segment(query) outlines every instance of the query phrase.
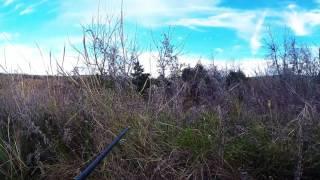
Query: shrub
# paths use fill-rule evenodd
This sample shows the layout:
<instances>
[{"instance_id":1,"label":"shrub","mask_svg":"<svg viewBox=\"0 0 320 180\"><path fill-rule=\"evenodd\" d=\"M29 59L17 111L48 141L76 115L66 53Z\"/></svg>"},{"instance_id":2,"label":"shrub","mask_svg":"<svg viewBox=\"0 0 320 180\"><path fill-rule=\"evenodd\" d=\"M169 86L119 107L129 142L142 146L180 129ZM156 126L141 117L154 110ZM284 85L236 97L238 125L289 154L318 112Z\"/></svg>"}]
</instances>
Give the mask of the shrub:
<instances>
[{"instance_id":1,"label":"shrub","mask_svg":"<svg viewBox=\"0 0 320 180\"><path fill-rule=\"evenodd\" d=\"M226 82L227 86L234 85L232 84L243 82L247 80L246 75L240 70L236 71L230 71L226 78Z\"/></svg>"}]
</instances>

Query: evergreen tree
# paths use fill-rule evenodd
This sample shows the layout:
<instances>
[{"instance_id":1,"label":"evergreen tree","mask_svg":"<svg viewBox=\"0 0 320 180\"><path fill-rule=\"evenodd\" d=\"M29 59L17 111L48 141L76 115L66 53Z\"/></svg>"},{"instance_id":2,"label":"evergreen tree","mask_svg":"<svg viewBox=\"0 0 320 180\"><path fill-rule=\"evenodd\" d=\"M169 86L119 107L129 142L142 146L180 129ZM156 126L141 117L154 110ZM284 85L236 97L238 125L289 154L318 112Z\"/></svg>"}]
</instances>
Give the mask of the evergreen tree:
<instances>
[{"instance_id":1,"label":"evergreen tree","mask_svg":"<svg viewBox=\"0 0 320 180\"><path fill-rule=\"evenodd\" d=\"M247 79L246 75L240 70L236 71L230 71L226 78L226 79L227 86L231 86L230 85L246 81Z\"/></svg>"},{"instance_id":2,"label":"evergreen tree","mask_svg":"<svg viewBox=\"0 0 320 180\"><path fill-rule=\"evenodd\" d=\"M134 69L133 67L134 72L130 74L133 76L132 82L136 87L138 92L141 92L141 90L143 95L144 91L150 87L150 83L149 78L150 74L148 73L144 73L144 71L143 67L138 60L134 63Z\"/></svg>"}]
</instances>

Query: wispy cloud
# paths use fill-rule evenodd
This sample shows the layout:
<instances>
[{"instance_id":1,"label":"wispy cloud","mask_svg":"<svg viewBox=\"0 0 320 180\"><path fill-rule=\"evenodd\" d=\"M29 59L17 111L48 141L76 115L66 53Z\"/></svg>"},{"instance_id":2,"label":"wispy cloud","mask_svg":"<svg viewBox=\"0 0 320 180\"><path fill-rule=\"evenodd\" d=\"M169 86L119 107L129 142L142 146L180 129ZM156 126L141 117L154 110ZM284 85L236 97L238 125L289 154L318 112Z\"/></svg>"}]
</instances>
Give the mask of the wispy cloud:
<instances>
[{"instance_id":1,"label":"wispy cloud","mask_svg":"<svg viewBox=\"0 0 320 180\"><path fill-rule=\"evenodd\" d=\"M262 30L267 12L264 12L264 13L260 19L258 21L257 25L255 26L255 30L253 35L250 40L250 45L252 52L252 54L256 54L259 49L260 49L261 45L261 36Z\"/></svg>"},{"instance_id":2,"label":"wispy cloud","mask_svg":"<svg viewBox=\"0 0 320 180\"><path fill-rule=\"evenodd\" d=\"M283 14L284 18L284 22L288 25L297 36L303 36L310 35L315 27L320 26L320 9L313 9L309 10L303 9L296 5L289 5L287 10L285 10ZM320 0L317 1L320 3Z\"/></svg>"},{"instance_id":3,"label":"wispy cloud","mask_svg":"<svg viewBox=\"0 0 320 180\"><path fill-rule=\"evenodd\" d=\"M255 43L253 35L259 35L256 33L257 25L262 21L269 24L275 24L286 25L292 29L296 35L307 35L311 33L312 28L320 24L320 10L314 9L302 9L294 3L291 3L286 6L275 9L255 9L255 10L231 8L226 8L221 5L222 0L183 0L179 1L171 0L129 0L123 2L123 8L126 20L133 22L146 27L158 27L172 25L184 26L195 29L198 27L219 27L233 29L237 32L238 36L250 42ZM97 15L98 6L100 6L100 15L108 14L114 15L120 13L121 1L115 0L108 0L107 2L96 0L78 0L78 8L74 8L74 3L67 1L61 2L61 13L58 18L57 22L61 23L63 21L67 22L86 23L90 23L92 16ZM270 12L261 20L264 11Z\"/></svg>"},{"instance_id":4,"label":"wispy cloud","mask_svg":"<svg viewBox=\"0 0 320 180\"><path fill-rule=\"evenodd\" d=\"M216 12L212 15L208 17L192 18L183 18L169 24L175 25L191 27L199 27L226 28L235 30L239 37L249 42L254 55L261 46L260 39L261 33L264 23L266 16L266 12L250 11L244 11L232 9L220 8L216 8Z\"/></svg>"},{"instance_id":5,"label":"wispy cloud","mask_svg":"<svg viewBox=\"0 0 320 180\"><path fill-rule=\"evenodd\" d=\"M34 11L33 7L29 6L27 7L21 11L20 11L19 15L24 15L32 13Z\"/></svg>"},{"instance_id":6,"label":"wispy cloud","mask_svg":"<svg viewBox=\"0 0 320 180\"><path fill-rule=\"evenodd\" d=\"M4 0L4 4L3 2L4 6L7 6L13 3L15 1L13 0Z\"/></svg>"},{"instance_id":7,"label":"wispy cloud","mask_svg":"<svg viewBox=\"0 0 320 180\"><path fill-rule=\"evenodd\" d=\"M220 54L224 52L224 49L220 48L215 48L214 50L214 54Z\"/></svg>"},{"instance_id":8,"label":"wispy cloud","mask_svg":"<svg viewBox=\"0 0 320 180\"><path fill-rule=\"evenodd\" d=\"M16 10L20 9L23 5L23 3L18 3L20 4L16 4L14 8Z\"/></svg>"},{"instance_id":9,"label":"wispy cloud","mask_svg":"<svg viewBox=\"0 0 320 180\"><path fill-rule=\"evenodd\" d=\"M37 7L49 1L47 0L42 0L40 1L39 1L35 3L28 6L21 11L20 11L19 15L24 15L33 13ZM18 9L24 4L19 5L19 4L14 8Z\"/></svg>"},{"instance_id":10,"label":"wispy cloud","mask_svg":"<svg viewBox=\"0 0 320 180\"><path fill-rule=\"evenodd\" d=\"M247 36L248 32L252 32L252 27L254 27L255 23L257 20L258 13L253 11L241 11L230 9L217 9L215 14L207 17L193 18L182 18L176 21L170 22L171 25L185 26L190 27L214 27L212 28L219 27L235 29L238 32L240 36Z\"/></svg>"},{"instance_id":11,"label":"wispy cloud","mask_svg":"<svg viewBox=\"0 0 320 180\"><path fill-rule=\"evenodd\" d=\"M121 6L121 1L117 0L99 1L101 0L77 0L77 8L74 8L74 2L70 1L62 1L60 9L61 13L58 21L67 20L75 21L83 23L87 22L88 24L92 20L92 16L97 16L97 12L99 8L99 15L102 16L106 15L113 16L119 15L122 7L126 19L133 22L146 27L159 27L163 25L169 25L167 24L162 24L170 20L180 18L195 13L207 13L211 11L213 7L217 6L221 0L152 0L133 0L123 1L123 6Z\"/></svg>"}]
</instances>

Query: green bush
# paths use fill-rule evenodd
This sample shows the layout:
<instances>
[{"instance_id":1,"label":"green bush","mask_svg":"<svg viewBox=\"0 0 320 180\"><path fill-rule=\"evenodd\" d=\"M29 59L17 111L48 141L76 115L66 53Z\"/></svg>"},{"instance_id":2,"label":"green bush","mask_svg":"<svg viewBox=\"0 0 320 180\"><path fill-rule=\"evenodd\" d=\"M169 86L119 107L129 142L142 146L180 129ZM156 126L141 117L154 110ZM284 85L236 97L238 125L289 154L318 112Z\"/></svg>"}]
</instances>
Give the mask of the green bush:
<instances>
[{"instance_id":1,"label":"green bush","mask_svg":"<svg viewBox=\"0 0 320 180\"><path fill-rule=\"evenodd\" d=\"M211 145L212 143L209 135L205 134L200 131L196 129L187 128L183 130L182 131L178 136L176 142L177 147L183 150L190 150L193 154L194 155L198 155L206 152L210 150L211 149Z\"/></svg>"},{"instance_id":2,"label":"green bush","mask_svg":"<svg viewBox=\"0 0 320 180\"><path fill-rule=\"evenodd\" d=\"M271 177L275 179L280 179L293 178L296 160L295 155L295 150L293 145L292 147L292 142L277 140L279 141L273 141L270 133L263 125L258 123L253 123L246 134L241 136L237 137L230 142L226 144L225 154L225 158L232 166L239 167L243 170L250 173L248 174L259 179L267 179Z\"/></svg>"}]
</instances>

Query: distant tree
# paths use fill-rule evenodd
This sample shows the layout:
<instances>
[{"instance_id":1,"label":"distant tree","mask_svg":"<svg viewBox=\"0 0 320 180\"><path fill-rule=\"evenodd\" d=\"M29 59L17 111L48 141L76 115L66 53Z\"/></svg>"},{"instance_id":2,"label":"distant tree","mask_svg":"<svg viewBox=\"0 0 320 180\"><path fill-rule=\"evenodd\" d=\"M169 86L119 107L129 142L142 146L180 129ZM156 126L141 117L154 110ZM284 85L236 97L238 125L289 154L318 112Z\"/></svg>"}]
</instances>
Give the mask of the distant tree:
<instances>
[{"instance_id":1,"label":"distant tree","mask_svg":"<svg viewBox=\"0 0 320 180\"><path fill-rule=\"evenodd\" d=\"M142 66L139 61L138 59L135 63L134 61L133 73L131 73L133 80L132 78L132 82L136 87L138 92L144 93L146 89L148 89L150 87L150 83L149 79L150 75L149 73L144 73L144 70Z\"/></svg>"},{"instance_id":2,"label":"distant tree","mask_svg":"<svg viewBox=\"0 0 320 180\"><path fill-rule=\"evenodd\" d=\"M124 33L124 24L123 13L121 10L121 16L119 17L110 16L93 18L91 24L84 26L83 31L83 36L82 45L81 49L76 48L77 51L87 67L93 72L98 74L103 79L109 79L113 81L117 84L123 84L124 79L128 80L129 77L132 70L132 66L135 59L137 49L136 44L134 40L130 40Z\"/></svg>"},{"instance_id":3,"label":"distant tree","mask_svg":"<svg viewBox=\"0 0 320 180\"><path fill-rule=\"evenodd\" d=\"M182 80L186 82L188 82L193 81L198 82L202 79L208 79L208 73L206 69L204 68L202 64L197 64L194 68L188 67L183 69L182 74Z\"/></svg>"},{"instance_id":4,"label":"distant tree","mask_svg":"<svg viewBox=\"0 0 320 180\"><path fill-rule=\"evenodd\" d=\"M158 51L159 55L158 60L158 70L160 77L165 78L166 76L166 71L169 70L170 70L171 76L174 77L178 76L180 68L179 69L180 66L178 62L178 54L176 51L176 47L172 44L171 40L170 33L165 33L161 36L163 36L159 46L157 46Z\"/></svg>"},{"instance_id":5,"label":"distant tree","mask_svg":"<svg viewBox=\"0 0 320 180\"><path fill-rule=\"evenodd\" d=\"M224 78L223 77L222 71L218 70L218 67L213 63L211 64L210 64L207 70L208 71L208 75L213 78L217 80L218 82L222 82Z\"/></svg>"},{"instance_id":6,"label":"distant tree","mask_svg":"<svg viewBox=\"0 0 320 180\"><path fill-rule=\"evenodd\" d=\"M182 80L186 83L186 87L184 103L185 108L188 108L191 104L191 106L196 105L200 105L207 98L209 94L213 94L209 92L213 89L211 82L212 82L209 76L207 71L202 64L197 64L194 68L188 67L183 69L182 74Z\"/></svg>"},{"instance_id":7,"label":"distant tree","mask_svg":"<svg viewBox=\"0 0 320 180\"><path fill-rule=\"evenodd\" d=\"M246 80L247 78L245 74L240 70L236 71L230 71L226 78L226 82L227 86L229 86L233 84L242 82Z\"/></svg>"},{"instance_id":8,"label":"distant tree","mask_svg":"<svg viewBox=\"0 0 320 180\"><path fill-rule=\"evenodd\" d=\"M274 75L278 75L286 79L289 77L293 77L292 75L312 76L316 76L320 71L320 63L318 59L314 54L312 49L300 43L298 43L296 37L292 35L288 34L284 35L281 42L276 41L276 40L271 32L269 32L269 36L265 39L265 44L267 55L267 59L272 61L268 68L269 72Z\"/></svg>"},{"instance_id":9,"label":"distant tree","mask_svg":"<svg viewBox=\"0 0 320 180\"><path fill-rule=\"evenodd\" d=\"M184 69L183 68L182 75L182 79L184 82L191 81L193 79L194 75L194 73L193 68L189 67L188 67Z\"/></svg>"}]
</instances>

